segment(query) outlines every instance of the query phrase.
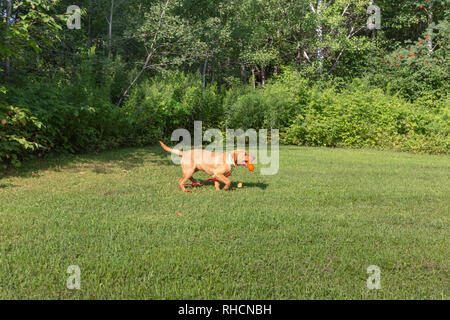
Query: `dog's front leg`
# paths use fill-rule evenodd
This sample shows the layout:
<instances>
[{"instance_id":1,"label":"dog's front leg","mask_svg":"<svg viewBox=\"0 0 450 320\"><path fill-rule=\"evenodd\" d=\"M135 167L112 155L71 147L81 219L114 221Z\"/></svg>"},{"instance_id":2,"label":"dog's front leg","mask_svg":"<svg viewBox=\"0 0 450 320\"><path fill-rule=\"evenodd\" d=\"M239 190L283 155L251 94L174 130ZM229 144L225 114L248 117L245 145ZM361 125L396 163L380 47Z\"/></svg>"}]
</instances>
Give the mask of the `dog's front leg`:
<instances>
[{"instance_id":1,"label":"dog's front leg","mask_svg":"<svg viewBox=\"0 0 450 320\"><path fill-rule=\"evenodd\" d=\"M214 183L215 185L215 189L218 191L220 191L220 185L219 181L215 181Z\"/></svg>"},{"instance_id":2,"label":"dog's front leg","mask_svg":"<svg viewBox=\"0 0 450 320\"><path fill-rule=\"evenodd\" d=\"M227 178L222 174L218 174L217 177L217 179L225 184L225 187L224 185L223 190L227 190L229 189L231 184L231 180ZM217 190L217 185L216 188Z\"/></svg>"}]
</instances>

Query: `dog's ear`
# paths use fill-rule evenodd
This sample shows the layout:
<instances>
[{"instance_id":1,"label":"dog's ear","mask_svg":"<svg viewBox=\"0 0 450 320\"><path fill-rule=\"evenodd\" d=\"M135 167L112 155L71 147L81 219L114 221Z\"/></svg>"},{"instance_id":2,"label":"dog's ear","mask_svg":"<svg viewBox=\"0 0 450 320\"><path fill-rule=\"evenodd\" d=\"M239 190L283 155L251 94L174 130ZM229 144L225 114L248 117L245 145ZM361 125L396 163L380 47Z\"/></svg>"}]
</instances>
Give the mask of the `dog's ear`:
<instances>
[{"instance_id":1,"label":"dog's ear","mask_svg":"<svg viewBox=\"0 0 450 320\"><path fill-rule=\"evenodd\" d=\"M245 151L241 150L235 150L234 153L234 160L236 165L243 165L246 159Z\"/></svg>"},{"instance_id":2,"label":"dog's ear","mask_svg":"<svg viewBox=\"0 0 450 320\"><path fill-rule=\"evenodd\" d=\"M249 161L253 161L254 159L254 158L249 152L245 151L245 159Z\"/></svg>"}]
</instances>

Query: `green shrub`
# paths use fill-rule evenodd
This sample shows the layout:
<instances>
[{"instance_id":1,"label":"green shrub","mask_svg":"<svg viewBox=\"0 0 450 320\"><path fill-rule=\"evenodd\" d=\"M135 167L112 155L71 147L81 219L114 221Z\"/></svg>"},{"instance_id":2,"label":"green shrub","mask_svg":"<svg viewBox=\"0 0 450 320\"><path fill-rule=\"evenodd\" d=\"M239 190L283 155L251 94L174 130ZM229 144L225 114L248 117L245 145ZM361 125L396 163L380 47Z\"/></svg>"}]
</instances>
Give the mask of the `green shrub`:
<instances>
[{"instance_id":1,"label":"green shrub","mask_svg":"<svg viewBox=\"0 0 450 320\"><path fill-rule=\"evenodd\" d=\"M426 31L423 37L413 42L408 40L405 45L397 49L385 57L380 67L373 75L373 81L376 85L384 87L393 94L398 93L406 99L410 101L415 101L418 99L424 99L430 101L429 107L433 108L439 100L446 96L450 89L450 61L447 56L450 54L448 39L450 35L450 22L444 21L435 26L439 33L433 34L431 51L429 45L431 30Z\"/></svg>"},{"instance_id":2,"label":"green shrub","mask_svg":"<svg viewBox=\"0 0 450 320\"><path fill-rule=\"evenodd\" d=\"M264 88L253 89L251 85L239 85L235 83L227 90L214 85L203 88L200 75L176 72L145 79L133 88L121 108L112 103L120 90L113 85L117 76L112 65L102 74L98 74L90 61L84 61L71 80L56 77L52 79L32 78L15 85L9 85L7 94L0 104L0 158L4 164L20 165L21 158L36 151L73 152L96 151L123 146L151 145L161 139L168 140L175 129L184 128L192 131L195 119L203 121L203 128L280 129L282 143L300 145L338 147L366 147L406 151L434 153L449 153L449 131L450 97L449 93L423 90L414 103L369 84L374 81L357 80L347 84L338 79L320 82L313 87L297 72L287 69L266 84Z\"/></svg>"},{"instance_id":3,"label":"green shrub","mask_svg":"<svg viewBox=\"0 0 450 320\"><path fill-rule=\"evenodd\" d=\"M254 89L247 85L244 89L237 89L233 88L228 91L224 100L225 118L225 124L231 128L240 128L244 129L253 128L257 129L262 128L283 128L291 125L296 114L300 112L309 99L309 89L307 81L299 75L300 74L289 69L285 69L282 75L270 82L263 88Z\"/></svg>"},{"instance_id":4,"label":"green shrub","mask_svg":"<svg viewBox=\"0 0 450 320\"><path fill-rule=\"evenodd\" d=\"M43 123L42 133L49 142L48 149L58 152L76 152L101 150L125 144L128 140L129 125L127 120L123 115L123 111L109 101L109 94L97 86L82 85L76 82L70 84L64 83L43 83L31 81L19 88L13 88L9 99L19 106L29 109L32 114Z\"/></svg>"},{"instance_id":5,"label":"green shrub","mask_svg":"<svg viewBox=\"0 0 450 320\"><path fill-rule=\"evenodd\" d=\"M260 89L256 90L250 90L246 93L238 97L231 105L225 106L225 124L227 128L239 129L258 128L262 128L265 120L265 108L262 91ZM226 99L229 101L232 99Z\"/></svg>"},{"instance_id":6,"label":"green shrub","mask_svg":"<svg viewBox=\"0 0 450 320\"><path fill-rule=\"evenodd\" d=\"M182 128L192 129L195 120L202 120L205 127L218 127L222 120L222 98L216 86L209 86L203 90L199 74L191 74L187 75L180 72L176 72L163 76L158 76L142 82L133 89L125 103L123 108L134 129L134 139L140 144L147 144L156 143L158 140L170 138L171 134L175 129Z\"/></svg>"},{"instance_id":7,"label":"green shrub","mask_svg":"<svg viewBox=\"0 0 450 320\"><path fill-rule=\"evenodd\" d=\"M20 159L28 152L35 151L40 148L44 148L47 143L46 139L41 133L42 123L32 116L29 110L23 109L8 105L0 104L0 161L1 159L3 169L7 167L7 163L17 167L21 165Z\"/></svg>"},{"instance_id":8,"label":"green shrub","mask_svg":"<svg viewBox=\"0 0 450 320\"><path fill-rule=\"evenodd\" d=\"M90 61L86 61L81 64L79 72L74 75L70 81L56 76L52 79L44 79L33 77L22 81L14 85L8 84L8 93L5 97L5 102L2 108L3 112L11 112L21 119L26 119L26 126L12 119L5 119L10 124L6 129L20 132L24 139L17 140L15 146L9 146L8 156L15 160L16 165L25 153L18 148L17 142L30 153L39 149L43 151L68 152L98 151L131 144L132 128L130 123L123 110L111 103L110 75L97 75ZM17 136L2 130L3 140ZM4 109L10 105L15 105L14 109ZM34 142L31 145L23 141Z\"/></svg>"},{"instance_id":9,"label":"green shrub","mask_svg":"<svg viewBox=\"0 0 450 320\"><path fill-rule=\"evenodd\" d=\"M310 102L289 128L283 138L284 143L302 145L336 147L342 146L359 147L368 147L418 152L441 153L448 153L449 137L448 108L433 110L417 104L412 104L399 97L387 95L382 90L369 87L365 82L357 80L340 92L334 88L330 88L323 90L313 90Z\"/></svg>"}]
</instances>

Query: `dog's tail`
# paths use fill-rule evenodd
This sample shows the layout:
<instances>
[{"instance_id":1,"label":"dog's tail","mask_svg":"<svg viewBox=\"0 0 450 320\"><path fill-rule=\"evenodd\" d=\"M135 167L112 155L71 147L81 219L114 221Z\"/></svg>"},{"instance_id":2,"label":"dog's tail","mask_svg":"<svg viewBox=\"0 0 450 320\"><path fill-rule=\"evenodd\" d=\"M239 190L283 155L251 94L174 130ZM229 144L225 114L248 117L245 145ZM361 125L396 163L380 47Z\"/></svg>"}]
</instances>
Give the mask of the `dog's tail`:
<instances>
[{"instance_id":1,"label":"dog's tail","mask_svg":"<svg viewBox=\"0 0 450 320\"><path fill-rule=\"evenodd\" d=\"M160 144L162 148L166 151L170 153L177 154L175 155L182 156L183 154L183 152L179 150L170 148L163 143L164 142L159 141Z\"/></svg>"}]
</instances>

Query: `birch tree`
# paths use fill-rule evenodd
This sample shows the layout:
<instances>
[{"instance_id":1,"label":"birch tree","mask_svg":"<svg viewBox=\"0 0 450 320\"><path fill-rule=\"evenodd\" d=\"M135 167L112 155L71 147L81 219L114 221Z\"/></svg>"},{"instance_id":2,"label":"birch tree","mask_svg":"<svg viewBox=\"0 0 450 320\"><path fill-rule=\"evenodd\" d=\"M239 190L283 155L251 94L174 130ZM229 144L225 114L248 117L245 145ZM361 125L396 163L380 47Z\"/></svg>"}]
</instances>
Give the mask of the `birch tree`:
<instances>
[{"instance_id":1,"label":"birch tree","mask_svg":"<svg viewBox=\"0 0 450 320\"><path fill-rule=\"evenodd\" d=\"M170 66L179 66L194 61L205 51L205 45L198 38L196 33L200 31L201 27L176 14L176 10L181 2L174 0L165 0L152 6L151 11L145 14L145 19L138 30L130 30L127 36L135 39L142 45L146 53L145 57L137 73L133 78L121 96L118 103L120 105L133 87L146 70L161 70Z\"/></svg>"}]
</instances>

